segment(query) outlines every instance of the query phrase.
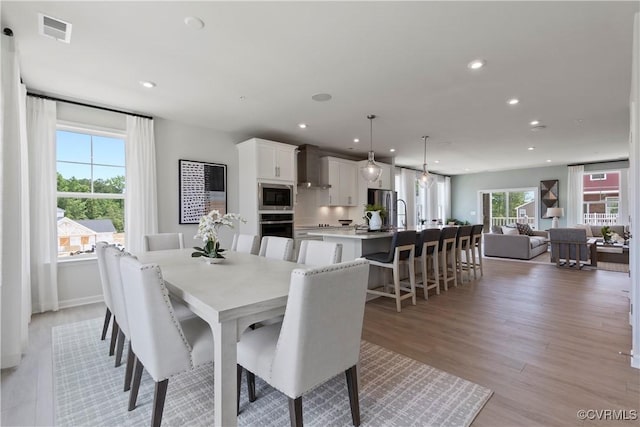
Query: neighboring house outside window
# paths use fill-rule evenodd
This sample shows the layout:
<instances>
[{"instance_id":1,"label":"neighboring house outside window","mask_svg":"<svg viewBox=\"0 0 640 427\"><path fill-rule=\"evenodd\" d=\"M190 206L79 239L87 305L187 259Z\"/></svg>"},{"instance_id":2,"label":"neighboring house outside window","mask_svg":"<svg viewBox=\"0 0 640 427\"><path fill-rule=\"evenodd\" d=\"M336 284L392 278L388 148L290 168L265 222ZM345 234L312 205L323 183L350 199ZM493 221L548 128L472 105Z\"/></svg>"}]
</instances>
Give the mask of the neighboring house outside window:
<instances>
[{"instance_id":1,"label":"neighboring house outside window","mask_svg":"<svg viewBox=\"0 0 640 427\"><path fill-rule=\"evenodd\" d=\"M96 241L106 241L123 247L124 241L125 141L124 133L107 132L86 127L59 125L56 136L57 174L57 185L58 253L60 257L75 256L94 252Z\"/></svg>"},{"instance_id":2,"label":"neighboring house outside window","mask_svg":"<svg viewBox=\"0 0 640 427\"><path fill-rule=\"evenodd\" d=\"M620 198L620 171L607 171L607 173L595 173L593 172L585 173L583 179L583 209L584 223L594 225L613 225L618 224L618 210Z\"/></svg>"}]
</instances>

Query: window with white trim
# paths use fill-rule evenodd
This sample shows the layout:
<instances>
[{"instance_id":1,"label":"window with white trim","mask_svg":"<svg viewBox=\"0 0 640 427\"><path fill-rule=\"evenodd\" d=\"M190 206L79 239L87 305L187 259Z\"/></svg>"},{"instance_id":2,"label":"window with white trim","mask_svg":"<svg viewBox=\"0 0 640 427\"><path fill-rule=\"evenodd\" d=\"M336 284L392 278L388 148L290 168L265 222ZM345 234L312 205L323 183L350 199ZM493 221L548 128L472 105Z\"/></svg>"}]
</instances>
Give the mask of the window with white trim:
<instances>
[{"instance_id":1,"label":"window with white trim","mask_svg":"<svg viewBox=\"0 0 640 427\"><path fill-rule=\"evenodd\" d=\"M98 241L106 241L123 247L125 242L124 227L125 155L125 133L107 132L90 128L59 125L56 134L57 190L58 256L62 257L92 254Z\"/></svg>"}]
</instances>

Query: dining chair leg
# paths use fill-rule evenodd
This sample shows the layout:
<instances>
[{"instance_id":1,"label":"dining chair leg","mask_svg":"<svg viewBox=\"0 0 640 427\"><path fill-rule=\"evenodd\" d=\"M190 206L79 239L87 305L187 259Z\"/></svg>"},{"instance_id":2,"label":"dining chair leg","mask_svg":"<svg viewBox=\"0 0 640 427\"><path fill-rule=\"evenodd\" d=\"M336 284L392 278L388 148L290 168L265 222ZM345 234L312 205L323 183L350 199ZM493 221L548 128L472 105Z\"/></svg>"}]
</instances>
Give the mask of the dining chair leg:
<instances>
[{"instance_id":1,"label":"dining chair leg","mask_svg":"<svg viewBox=\"0 0 640 427\"><path fill-rule=\"evenodd\" d=\"M428 301L428 277L427 260L427 256L423 251L423 254L420 259L421 271L423 288L424 292L424 299Z\"/></svg>"},{"instance_id":2,"label":"dining chair leg","mask_svg":"<svg viewBox=\"0 0 640 427\"><path fill-rule=\"evenodd\" d=\"M456 250L452 249L449 255L449 258L451 262L452 273L453 277L454 287L458 287L457 275L456 268L456 260L455 251Z\"/></svg>"},{"instance_id":3,"label":"dining chair leg","mask_svg":"<svg viewBox=\"0 0 640 427\"><path fill-rule=\"evenodd\" d=\"M440 255L441 255L442 273L444 289L446 291L448 291L448 278L447 271L448 267L447 262L446 250L443 250Z\"/></svg>"},{"instance_id":4,"label":"dining chair leg","mask_svg":"<svg viewBox=\"0 0 640 427\"><path fill-rule=\"evenodd\" d=\"M241 365L237 364L237 414L239 414L241 387L241 383L242 373L243 369Z\"/></svg>"},{"instance_id":5,"label":"dining chair leg","mask_svg":"<svg viewBox=\"0 0 640 427\"><path fill-rule=\"evenodd\" d=\"M399 267L397 259L394 263L393 274L394 289L396 302L396 304L397 312L401 312L400 286L400 276Z\"/></svg>"},{"instance_id":6,"label":"dining chair leg","mask_svg":"<svg viewBox=\"0 0 640 427\"><path fill-rule=\"evenodd\" d=\"M117 338L119 331L119 327L117 321L117 320L114 315L112 326L111 340L110 343L109 356L113 356L114 354Z\"/></svg>"},{"instance_id":7,"label":"dining chair leg","mask_svg":"<svg viewBox=\"0 0 640 427\"><path fill-rule=\"evenodd\" d=\"M476 249L475 242L472 247L471 253L472 261L472 265L474 277L474 281L477 280L477 266L476 261L477 263L476 256Z\"/></svg>"},{"instance_id":8,"label":"dining chair leg","mask_svg":"<svg viewBox=\"0 0 640 427\"><path fill-rule=\"evenodd\" d=\"M168 384L168 379L163 380L155 383L153 410L151 425L153 427L160 427L162 418L165 400Z\"/></svg>"},{"instance_id":9,"label":"dining chair leg","mask_svg":"<svg viewBox=\"0 0 640 427\"><path fill-rule=\"evenodd\" d=\"M353 425L356 427L360 426L359 391L358 393L357 373L357 366L355 365L345 371L348 391Z\"/></svg>"},{"instance_id":10,"label":"dining chair leg","mask_svg":"<svg viewBox=\"0 0 640 427\"><path fill-rule=\"evenodd\" d=\"M126 338L122 330L120 329L118 333L117 340L115 356L115 367L119 367L121 364L124 342Z\"/></svg>"},{"instance_id":11,"label":"dining chair leg","mask_svg":"<svg viewBox=\"0 0 640 427\"><path fill-rule=\"evenodd\" d=\"M412 294L412 304L416 306L416 287L415 266L415 262L411 259L408 266L409 271L409 275L410 287ZM426 287L426 283L425 282L425 287ZM426 288L425 289L426 292Z\"/></svg>"},{"instance_id":12,"label":"dining chair leg","mask_svg":"<svg viewBox=\"0 0 640 427\"><path fill-rule=\"evenodd\" d=\"M131 340L129 340L128 347L128 352L126 365L124 385L124 390L125 392L130 390L134 364L135 359L135 355L132 349Z\"/></svg>"},{"instance_id":13,"label":"dining chair leg","mask_svg":"<svg viewBox=\"0 0 640 427\"><path fill-rule=\"evenodd\" d=\"M294 398L288 398L289 403L290 421L292 427L303 427L302 401L302 397Z\"/></svg>"},{"instance_id":14,"label":"dining chair leg","mask_svg":"<svg viewBox=\"0 0 640 427\"><path fill-rule=\"evenodd\" d=\"M246 372L247 374L247 379L248 397L250 402L254 402L256 400L255 379L255 374L254 374L247 370Z\"/></svg>"},{"instance_id":15,"label":"dining chair leg","mask_svg":"<svg viewBox=\"0 0 640 427\"><path fill-rule=\"evenodd\" d=\"M139 359L135 356L134 372L129 399L129 405L128 410L131 411L135 409L137 400L137 397L141 380L143 366Z\"/></svg>"},{"instance_id":16,"label":"dining chair leg","mask_svg":"<svg viewBox=\"0 0 640 427\"><path fill-rule=\"evenodd\" d=\"M432 255L433 271L436 287L436 294L440 296L440 282L439 267L439 263L438 259L437 252L434 252L433 257Z\"/></svg>"},{"instance_id":17,"label":"dining chair leg","mask_svg":"<svg viewBox=\"0 0 640 427\"><path fill-rule=\"evenodd\" d=\"M101 340L105 340L111 318L111 313L108 307L106 309L104 321L103 328L101 336Z\"/></svg>"}]
</instances>

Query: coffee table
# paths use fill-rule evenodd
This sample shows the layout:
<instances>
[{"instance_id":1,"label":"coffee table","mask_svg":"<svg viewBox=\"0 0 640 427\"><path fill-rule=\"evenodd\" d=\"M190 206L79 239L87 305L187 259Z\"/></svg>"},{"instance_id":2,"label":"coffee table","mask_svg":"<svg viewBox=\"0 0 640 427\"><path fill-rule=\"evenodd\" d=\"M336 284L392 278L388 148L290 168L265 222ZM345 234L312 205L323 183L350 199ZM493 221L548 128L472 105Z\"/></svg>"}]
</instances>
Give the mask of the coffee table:
<instances>
[{"instance_id":1,"label":"coffee table","mask_svg":"<svg viewBox=\"0 0 640 427\"><path fill-rule=\"evenodd\" d=\"M616 263L629 264L629 246L621 244L606 244L602 242L596 242L597 260L599 262L605 262Z\"/></svg>"}]
</instances>

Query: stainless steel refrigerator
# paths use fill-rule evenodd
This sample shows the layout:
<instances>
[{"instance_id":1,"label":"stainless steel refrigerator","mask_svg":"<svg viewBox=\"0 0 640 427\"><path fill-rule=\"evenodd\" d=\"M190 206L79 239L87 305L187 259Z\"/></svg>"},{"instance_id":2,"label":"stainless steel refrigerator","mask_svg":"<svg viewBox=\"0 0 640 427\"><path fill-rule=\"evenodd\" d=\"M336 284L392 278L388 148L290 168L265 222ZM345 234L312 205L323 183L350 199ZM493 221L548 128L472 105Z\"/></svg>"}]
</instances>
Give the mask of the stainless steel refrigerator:
<instances>
[{"instance_id":1,"label":"stainless steel refrigerator","mask_svg":"<svg viewBox=\"0 0 640 427\"><path fill-rule=\"evenodd\" d=\"M386 210L387 214L385 218L383 218L383 229L387 229L391 227L396 227L397 223L397 192L389 190L373 189L368 189L367 203L369 204L382 205Z\"/></svg>"}]
</instances>

